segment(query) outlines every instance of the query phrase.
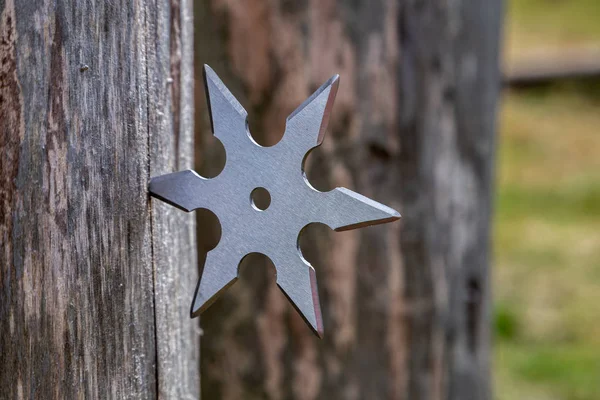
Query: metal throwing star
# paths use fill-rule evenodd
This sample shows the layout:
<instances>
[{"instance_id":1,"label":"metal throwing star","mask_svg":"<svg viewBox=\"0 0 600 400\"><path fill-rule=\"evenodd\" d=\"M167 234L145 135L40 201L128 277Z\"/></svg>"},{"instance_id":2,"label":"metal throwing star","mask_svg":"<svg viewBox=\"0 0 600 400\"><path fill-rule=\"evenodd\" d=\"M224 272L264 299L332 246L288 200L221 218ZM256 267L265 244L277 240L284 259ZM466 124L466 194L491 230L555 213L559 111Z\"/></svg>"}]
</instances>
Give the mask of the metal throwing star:
<instances>
[{"instance_id":1,"label":"metal throwing star","mask_svg":"<svg viewBox=\"0 0 600 400\"><path fill-rule=\"evenodd\" d=\"M320 192L310 185L303 171L303 165L309 152L322 143L339 82L339 75L334 75L287 118L285 132L279 143L270 147L262 147L253 140L248 130L247 113L211 68L204 65L204 75L213 133L222 143L226 152L226 165L216 178L207 179L190 170L178 172L152 178L149 188L151 195L187 212L202 208L211 210L220 220L222 233L220 241L208 254L192 305L192 317L202 313L231 285L237 280L239 263L247 254L257 252L268 256L275 266L277 284L305 320L320 338L324 333L317 288L315 270L301 255L298 244L299 235L306 226L316 222L325 224L337 232L396 220L401 216L397 211L345 188L337 188L328 192ZM271 203L265 210L260 210L252 201L251 194L255 188L264 188L270 193Z\"/></svg>"}]
</instances>

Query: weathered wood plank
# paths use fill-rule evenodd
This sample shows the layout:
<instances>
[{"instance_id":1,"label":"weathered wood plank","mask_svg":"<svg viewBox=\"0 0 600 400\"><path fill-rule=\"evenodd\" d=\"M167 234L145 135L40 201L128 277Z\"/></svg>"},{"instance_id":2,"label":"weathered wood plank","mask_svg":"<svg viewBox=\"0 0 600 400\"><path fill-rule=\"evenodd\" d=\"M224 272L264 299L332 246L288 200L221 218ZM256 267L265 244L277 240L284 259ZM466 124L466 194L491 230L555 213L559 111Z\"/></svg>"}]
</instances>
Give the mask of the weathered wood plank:
<instances>
[{"instance_id":1,"label":"weathered wood plank","mask_svg":"<svg viewBox=\"0 0 600 400\"><path fill-rule=\"evenodd\" d=\"M198 278L198 267L196 253L195 215L184 213L162 202L153 200L152 215L153 225L153 253L155 288L156 331L158 358L159 396L165 399L198 399L200 386L199 355L199 323L190 319L191 302ZM157 24L150 27L149 47L157 42L153 55L157 66L156 78L150 82L150 98L155 99L157 112L149 115L151 156L150 175L155 176L193 167L193 103L193 44L192 3L188 0L172 0L170 4L164 2L157 7ZM170 36L170 42L159 40ZM164 132L174 132L166 136Z\"/></svg>"},{"instance_id":2,"label":"weathered wood plank","mask_svg":"<svg viewBox=\"0 0 600 400\"><path fill-rule=\"evenodd\" d=\"M324 145L308 157L308 177L321 191L343 185L400 210L404 219L399 223L340 233L312 226L300 242L304 255L317 269L326 338L317 341L276 287L273 270L256 258L242 267L242 278L202 316L202 392L207 398L244 399L452 399L489 398L489 226L494 148L494 119L500 80L498 65L501 1L453 2L397 0L359 1L231 2L216 0L197 3L199 61L211 64L249 112L251 132L261 144L275 144L283 131L286 116L333 73L340 73L341 82ZM200 127L201 166L216 148L207 122ZM200 87L197 99L204 106ZM198 113L206 119L205 108Z\"/></svg>"},{"instance_id":3,"label":"weathered wood plank","mask_svg":"<svg viewBox=\"0 0 600 400\"><path fill-rule=\"evenodd\" d=\"M489 259L490 251L490 226L492 198L496 108L501 82L499 67L499 43L502 9L501 0L487 0L474 3L437 4L431 1L424 7L412 4L405 8L401 23L401 46L405 59L401 66L400 103L400 141L399 166L404 216L401 243L405 267L406 297L410 305L407 320L410 353L409 366L412 375L407 388L409 398L487 399L491 397L490 378L490 323L491 300Z\"/></svg>"},{"instance_id":4,"label":"weathered wood plank","mask_svg":"<svg viewBox=\"0 0 600 400\"><path fill-rule=\"evenodd\" d=\"M0 397L4 399L31 398L152 398L173 393L196 395L199 385L181 374L194 374L195 354L188 349L196 336L180 314L172 316L163 296L173 295L172 302L180 304L177 292L187 279L193 291L195 275L192 219L153 209L146 190L150 173L185 164L191 160L189 108L172 108L168 83L171 72L171 50L179 55L182 72L172 86L188 88L191 82L189 56L180 56L189 49L189 20L181 21L179 32L170 31L172 10L183 15L189 11L166 2L88 1L47 2L0 0L0 164L0 239L2 243L0 257ZM173 114L180 120L178 131L173 132ZM176 374L182 381L170 380ZM167 337L167 328L175 335ZM178 41L188 43L184 49Z\"/></svg>"}]
</instances>

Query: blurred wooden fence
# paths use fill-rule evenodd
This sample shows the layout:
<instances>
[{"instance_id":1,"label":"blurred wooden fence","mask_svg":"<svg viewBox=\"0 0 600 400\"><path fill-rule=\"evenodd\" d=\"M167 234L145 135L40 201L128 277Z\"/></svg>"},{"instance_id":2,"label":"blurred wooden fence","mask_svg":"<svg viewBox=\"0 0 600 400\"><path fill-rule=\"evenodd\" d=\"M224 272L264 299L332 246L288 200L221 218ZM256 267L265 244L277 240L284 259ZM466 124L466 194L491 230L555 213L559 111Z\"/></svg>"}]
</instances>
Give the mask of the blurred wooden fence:
<instances>
[{"instance_id":1,"label":"blurred wooden fence","mask_svg":"<svg viewBox=\"0 0 600 400\"><path fill-rule=\"evenodd\" d=\"M520 58L508 63L505 69L504 80L506 85L515 87L541 84L566 79L579 79L600 77L600 49L574 49L570 50L563 50L559 52L534 52L525 57Z\"/></svg>"}]
</instances>

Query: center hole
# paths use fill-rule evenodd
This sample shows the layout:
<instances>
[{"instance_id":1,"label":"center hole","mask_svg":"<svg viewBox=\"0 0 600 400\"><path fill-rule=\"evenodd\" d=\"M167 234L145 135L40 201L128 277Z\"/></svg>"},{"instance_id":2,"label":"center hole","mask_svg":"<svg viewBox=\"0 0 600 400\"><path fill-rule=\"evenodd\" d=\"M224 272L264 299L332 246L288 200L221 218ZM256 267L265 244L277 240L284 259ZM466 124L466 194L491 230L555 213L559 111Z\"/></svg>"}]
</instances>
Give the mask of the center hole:
<instances>
[{"instance_id":1,"label":"center hole","mask_svg":"<svg viewBox=\"0 0 600 400\"><path fill-rule=\"evenodd\" d=\"M250 198L252 206L257 210L262 211L266 210L270 206L271 198L269 192L265 188L261 187L256 187L251 193Z\"/></svg>"}]
</instances>

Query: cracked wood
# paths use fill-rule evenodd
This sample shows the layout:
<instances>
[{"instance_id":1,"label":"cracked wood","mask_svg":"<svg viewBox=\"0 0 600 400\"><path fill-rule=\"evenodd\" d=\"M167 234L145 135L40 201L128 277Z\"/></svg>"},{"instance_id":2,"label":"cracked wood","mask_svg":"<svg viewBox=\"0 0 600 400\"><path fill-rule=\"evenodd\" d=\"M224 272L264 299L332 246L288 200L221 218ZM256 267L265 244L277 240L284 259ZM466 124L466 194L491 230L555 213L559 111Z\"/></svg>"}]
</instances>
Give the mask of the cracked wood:
<instances>
[{"instance_id":1,"label":"cracked wood","mask_svg":"<svg viewBox=\"0 0 600 400\"><path fill-rule=\"evenodd\" d=\"M197 276L193 219L151 203L147 193L149 176L192 166L192 67L191 2L184 0L170 2L86 1L49 2L0 0L0 283L0 399L41 398L189 398L198 396L198 332L188 316L189 301Z\"/></svg>"}]
</instances>

